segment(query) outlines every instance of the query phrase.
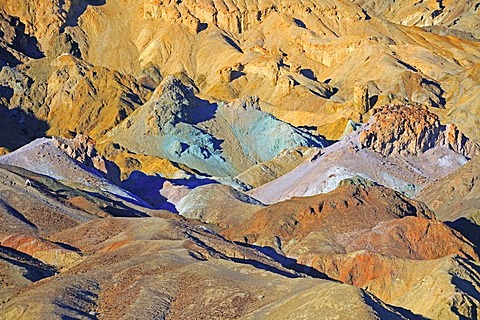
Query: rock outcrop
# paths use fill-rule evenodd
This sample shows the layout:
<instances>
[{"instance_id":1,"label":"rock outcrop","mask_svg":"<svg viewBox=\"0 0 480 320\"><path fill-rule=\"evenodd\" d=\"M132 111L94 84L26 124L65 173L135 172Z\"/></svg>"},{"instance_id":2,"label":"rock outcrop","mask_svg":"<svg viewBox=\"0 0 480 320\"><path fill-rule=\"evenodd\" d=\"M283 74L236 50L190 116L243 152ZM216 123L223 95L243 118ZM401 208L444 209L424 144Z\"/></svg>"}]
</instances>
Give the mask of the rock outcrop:
<instances>
[{"instance_id":1,"label":"rock outcrop","mask_svg":"<svg viewBox=\"0 0 480 320\"><path fill-rule=\"evenodd\" d=\"M83 135L78 135L72 139L66 139L59 137L53 137L52 140L53 144L63 151L69 156L88 167L94 168L103 173L105 177L114 183L119 184L120 182L120 171L116 164L106 159L98 154L95 148L95 142L87 136Z\"/></svg>"},{"instance_id":2,"label":"rock outcrop","mask_svg":"<svg viewBox=\"0 0 480 320\"><path fill-rule=\"evenodd\" d=\"M462 134L454 124L441 125L438 116L424 108L412 105L388 105L374 109L372 118L365 127L361 129L358 138L361 147L370 149L388 156L393 155L417 155L437 146L443 146L456 152L470 159L480 152L479 145L470 140Z\"/></svg>"}]
</instances>

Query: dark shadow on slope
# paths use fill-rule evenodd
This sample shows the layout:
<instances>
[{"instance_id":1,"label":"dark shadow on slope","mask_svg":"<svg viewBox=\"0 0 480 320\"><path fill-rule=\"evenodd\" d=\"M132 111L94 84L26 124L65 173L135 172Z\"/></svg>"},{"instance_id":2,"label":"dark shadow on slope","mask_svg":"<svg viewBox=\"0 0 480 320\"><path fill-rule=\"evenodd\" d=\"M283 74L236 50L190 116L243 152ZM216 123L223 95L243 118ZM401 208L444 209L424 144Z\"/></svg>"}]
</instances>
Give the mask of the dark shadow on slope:
<instances>
[{"instance_id":1,"label":"dark shadow on slope","mask_svg":"<svg viewBox=\"0 0 480 320\"><path fill-rule=\"evenodd\" d=\"M314 71L310 69L301 69L300 72L303 76L309 79L314 81L318 81L317 76L316 78Z\"/></svg>"},{"instance_id":2,"label":"dark shadow on slope","mask_svg":"<svg viewBox=\"0 0 480 320\"><path fill-rule=\"evenodd\" d=\"M371 293L364 295L365 300L366 304L372 307L377 313L381 319L403 319L398 315L393 313L389 310L382 306L379 302L372 298ZM398 313L405 318L411 320L425 320L429 319L419 315L415 314L409 310L401 307L385 304L389 307Z\"/></svg>"},{"instance_id":3,"label":"dark shadow on slope","mask_svg":"<svg viewBox=\"0 0 480 320\"><path fill-rule=\"evenodd\" d=\"M31 58L38 59L45 57L43 53L39 48L38 40L34 37L26 33L26 25L20 21L20 19L16 17L12 17L10 20L10 24L15 30L15 37L12 42L12 48Z\"/></svg>"},{"instance_id":4,"label":"dark shadow on slope","mask_svg":"<svg viewBox=\"0 0 480 320\"><path fill-rule=\"evenodd\" d=\"M218 183L217 181L208 178L202 179L195 178L183 179L167 179L163 177L155 175L148 175L139 171L133 171L127 179L122 182L122 188L129 191L149 204L155 209L161 210L162 209L177 213L178 212L172 203L168 202L167 198L160 194L160 189L161 191L167 181L176 186L184 186L190 189L207 184Z\"/></svg>"},{"instance_id":5,"label":"dark shadow on slope","mask_svg":"<svg viewBox=\"0 0 480 320\"><path fill-rule=\"evenodd\" d=\"M378 95L374 95L370 97L369 100L369 104L370 108L373 108L377 102L378 100Z\"/></svg>"},{"instance_id":6,"label":"dark shadow on slope","mask_svg":"<svg viewBox=\"0 0 480 320\"><path fill-rule=\"evenodd\" d=\"M7 212L7 213L31 227L35 229L37 229L37 226L30 221L24 216L14 208L12 207L1 199L0 200L0 211L3 207Z\"/></svg>"},{"instance_id":7,"label":"dark shadow on slope","mask_svg":"<svg viewBox=\"0 0 480 320\"><path fill-rule=\"evenodd\" d=\"M234 48L241 53L245 53L243 51L237 43L229 37L225 35L223 37L226 43L233 47Z\"/></svg>"},{"instance_id":8,"label":"dark shadow on slope","mask_svg":"<svg viewBox=\"0 0 480 320\"><path fill-rule=\"evenodd\" d=\"M208 28L208 24L206 23L199 23L197 29L197 33L199 33L207 29Z\"/></svg>"},{"instance_id":9,"label":"dark shadow on slope","mask_svg":"<svg viewBox=\"0 0 480 320\"><path fill-rule=\"evenodd\" d=\"M5 86L0 85L0 98L2 98L6 99L7 102L10 103L11 99L12 98L14 94L14 90L12 88Z\"/></svg>"},{"instance_id":10,"label":"dark shadow on slope","mask_svg":"<svg viewBox=\"0 0 480 320\"><path fill-rule=\"evenodd\" d=\"M422 79L420 85L424 88L428 89L429 87L433 87L437 90L431 90L429 91L433 91L439 100L438 103L432 100L431 98L429 99L433 107L445 109L446 99L442 96L445 92L442 88L440 84L434 81L423 78Z\"/></svg>"},{"instance_id":11,"label":"dark shadow on slope","mask_svg":"<svg viewBox=\"0 0 480 320\"><path fill-rule=\"evenodd\" d=\"M234 70L233 72L232 70L230 77L230 81L233 81L241 77L246 75L246 73L242 71L238 71Z\"/></svg>"},{"instance_id":12,"label":"dark shadow on slope","mask_svg":"<svg viewBox=\"0 0 480 320\"><path fill-rule=\"evenodd\" d=\"M0 147L4 147L11 151L15 150L29 143L37 138L45 136L49 126L47 122L39 119L34 115L20 108L9 109L6 107L0 104ZM8 93L7 89L3 87L2 91Z\"/></svg>"},{"instance_id":13,"label":"dark shadow on slope","mask_svg":"<svg viewBox=\"0 0 480 320\"><path fill-rule=\"evenodd\" d=\"M52 242L59 246L63 248L64 249L80 253L81 251L81 250L75 247L65 243L60 242L56 241L58 242Z\"/></svg>"},{"instance_id":14,"label":"dark shadow on slope","mask_svg":"<svg viewBox=\"0 0 480 320\"><path fill-rule=\"evenodd\" d=\"M471 282L461 278L456 275L454 275L452 279L452 284L459 290L464 292L471 297L477 301L480 301L480 293ZM471 314L472 317L467 317L459 312L458 308L455 305L451 306L451 310L461 319L478 319L478 311L476 307L472 303Z\"/></svg>"},{"instance_id":15,"label":"dark shadow on slope","mask_svg":"<svg viewBox=\"0 0 480 320\"><path fill-rule=\"evenodd\" d=\"M52 303L56 306L62 309L75 316L65 315L61 315L61 320L82 319L98 319L95 314L90 314L76 307L69 305L64 301L57 300ZM72 294L76 294L72 298L76 299L73 301L77 305L95 305L98 298L98 295L90 291L86 290L81 290L78 292L72 292ZM83 303L78 303L81 301Z\"/></svg>"},{"instance_id":16,"label":"dark shadow on slope","mask_svg":"<svg viewBox=\"0 0 480 320\"><path fill-rule=\"evenodd\" d=\"M424 317L420 315L414 313L408 309L397 306L386 304L397 312L401 314L404 318L411 320L428 320L429 318Z\"/></svg>"},{"instance_id":17,"label":"dark shadow on slope","mask_svg":"<svg viewBox=\"0 0 480 320\"><path fill-rule=\"evenodd\" d=\"M445 222L446 225L462 234L463 236L475 245L475 252L480 256L480 226L476 224L470 220L464 217L462 217L452 222L450 221Z\"/></svg>"},{"instance_id":18,"label":"dark shadow on slope","mask_svg":"<svg viewBox=\"0 0 480 320\"><path fill-rule=\"evenodd\" d=\"M189 108L188 121L189 124L196 125L202 122L207 121L215 117L216 112L218 108L218 103L210 103L209 101L205 100L195 97L193 102L194 106Z\"/></svg>"},{"instance_id":19,"label":"dark shadow on slope","mask_svg":"<svg viewBox=\"0 0 480 320\"><path fill-rule=\"evenodd\" d=\"M21 61L16 58L13 54L9 52L6 48L0 47L0 68L4 67L5 66L9 66L14 67L22 63L21 62Z\"/></svg>"},{"instance_id":20,"label":"dark shadow on slope","mask_svg":"<svg viewBox=\"0 0 480 320\"><path fill-rule=\"evenodd\" d=\"M299 278L300 276L279 269L265 264L255 260L250 259L234 258L229 258L229 260L234 261L232 262L250 265L258 269L264 270L289 278Z\"/></svg>"},{"instance_id":21,"label":"dark shadow on slope","mask_svg":"<svg viewBox=\"0 0 480 320\"><path fill-rule=\"evenodd\" d=\"M252 248L260 252L269 257L286 268L309 276L314 278L327 279L334 281L328 277L328 276L312 267L298 263L296 259L290 258L283 255L279 253L271 247L265 246L249 245L240 242L236 242L236 244L245 247Z\"/></svg>"},{"instance_id":22,"label":"dark shadow on slope","mask_svg":"<svg viewBox=\"0 0 480 320\"><path fill-rule=\"evenodd\" d=\"M300 275L276 268L276 267L268 265L259 261L248 259L232 257L229 257L213 248L198 238L192 235L193 234L188 234L189 238L198 245L203 248L207 250L211 255L223 258L223 259L232 261L236 263L244 264L252 266L258 269L267 271L289 278L299 278Z\"/></svg>"},{"instance_id":23,"label":"dark shadow on slope","mask_svg":"<svg viewBox=\"0 0 480 320\"><path fill-rule=\"evenodd\" d=\"M28 272L23 276L27 279L34 282L55 275L56 270L51 266L47 265L40 261L28 255L11 248L0 246L0 261L3 260L19 267L23 268Z\"/></svg>"},{"instance_id":24,"label":"dark shadow on slope","mask_svg":"<svg viewBox=\"0 0 480 320\"><path fill-rule=\"evenodd\" d=\"M298 27L306 29L306 26L304 22L299 19L294 18L294 20L293 18L294 22Z\"/></svg>"},{"instance_id":25,"label":"dark shadow on slope","mask_svg":"<svg viewBox=\"0 0 480 320\"><path fill-rule=\"evenodd\" d=\"M140 211L129 207L120 201L116 201L109 198L99 193L85 191L88 195L92 197L97 198L102 201L100 203L102 210L115 217L149 217L146 213ZM125 201L130 202L133 200L129 199L125 199L118 195L112 195L119 198Z\"/></svg>"},{"instance_id":26,"label":"dark shadow on slope","mask_svg":"<svg viewBox=\"0 0 480 320\"><path fill-rule=\"evenodd\" d=\"M66 27L74 27L78 26L78 22L81 15L84 13L88 6L100 6L105 4L107 2L104 0L80 0L77 6L75 6L68 12L67 16L67 20L64 25L60 28L60 33L63 33ZM63 6L65 1L61 0L59 5Z\"/></svg>"}]
</instances>

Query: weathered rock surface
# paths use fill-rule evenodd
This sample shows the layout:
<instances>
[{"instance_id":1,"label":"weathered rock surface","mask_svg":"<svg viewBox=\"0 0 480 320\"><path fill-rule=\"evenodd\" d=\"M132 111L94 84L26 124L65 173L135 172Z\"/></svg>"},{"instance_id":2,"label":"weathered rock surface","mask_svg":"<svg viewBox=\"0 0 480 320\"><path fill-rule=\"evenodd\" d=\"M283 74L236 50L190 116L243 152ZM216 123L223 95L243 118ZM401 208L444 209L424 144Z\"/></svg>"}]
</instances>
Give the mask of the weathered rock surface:
<instances>
[{"instance_id":1,"label":"weathered rock surface","mask_svg":"<svg viewBox=\"0 0 480 320\"><path fill-rule=\"evenodd\" d=\"M64 248L57 244L45 240L39 237L20 235L10 235L0 241L0 244L5 247L11 248L15 250L26 254L46 264L59 268L67 267L78 262L81 258L80 253Z\"/></svg>"},{"instance_id":2,"label":"weathered rock surface","mask_svg":"<svg viewBox=\"0 0 480 320\"><path fill-rule=\"evenodd\" d=\"M455 125L451 124L445 126L441 125L437 116L426 109L417 106L399 105L388 105L373 110L374 114L370 122L365 127L361 129L358 138L361 147L370 149L388 156L393 155L417 155L425 152L437 146L443 146L456 152L469 159L480 153L480 149L477 143L470 140L461 133Z\"/></svg>"},{"instance_id":3,"label":"weathered rock surface","mask_svg":"<svg viewBox=\"0 0 480 320\"><path fill-rule=\"evenodd\" d=\"M475 16L478 9L473 3L466 1L447 1L443 3L422 1L423 2L399 1L379 1L374 5L363 0L353 1L360 5L370 15L389 20L404 25L415 25L438 34L454 36L471 40L480 40L480 34L478 31L479 23Z\"/></svg>"},{"instance_id":4,"label":"weathered rock surface","mask_svg":"<svg viewBox=\"0 0 480 320\"><path fill-rule=\"evenodd\" d=\"M78 135L73 139L66 139L59 137L52 137L53 144L63 151L69 156L88 167L94 168L103 173L105 177L114 183L119 184L120 182L120 169L112 162L99 155L95 147L95 142L87 136L83 135Z\"/></svg>"}]
</instances>

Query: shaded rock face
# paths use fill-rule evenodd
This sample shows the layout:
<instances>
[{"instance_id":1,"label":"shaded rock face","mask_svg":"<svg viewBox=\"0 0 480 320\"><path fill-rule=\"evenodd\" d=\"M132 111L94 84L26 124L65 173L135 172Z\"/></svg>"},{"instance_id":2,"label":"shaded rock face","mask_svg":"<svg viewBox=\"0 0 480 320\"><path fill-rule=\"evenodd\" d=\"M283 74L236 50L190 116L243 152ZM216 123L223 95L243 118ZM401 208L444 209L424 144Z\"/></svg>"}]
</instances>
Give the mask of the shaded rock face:
<instances>
[{"instance_id":1,"label":"shaded rock face","mask_svg":"<svg viewBox=\"0 0 480 320\"><path fill-rule=\"evenodd\" d=\"M445 125L441 125L437 115L420 106L408 105L388 105L375 109L372 118L365 127L361 129L358 138L361 146L388 156L391 155L417 155L437 146L443 146L452 150L468 158L471 158L479 153L479 147L475 142L471 141L460 132L454 124Z\"/></svg>"},{"instance_id":2,"label":"shaded rock face","mask_svg":"<svg viewBox=\"0 0 480 320\"><path fill-rule=\"evenodd\" d=\"M120 182L120 171L116 164L106 159L98 154L95 148L95 142L87 136L83 135L78 135L73 139L66 139L58 137L53 137L53 144L63 151L72 158L89 167L94 168L103 173L105 177L114 183L119 184Z\"/></svg>"}]
</instances>

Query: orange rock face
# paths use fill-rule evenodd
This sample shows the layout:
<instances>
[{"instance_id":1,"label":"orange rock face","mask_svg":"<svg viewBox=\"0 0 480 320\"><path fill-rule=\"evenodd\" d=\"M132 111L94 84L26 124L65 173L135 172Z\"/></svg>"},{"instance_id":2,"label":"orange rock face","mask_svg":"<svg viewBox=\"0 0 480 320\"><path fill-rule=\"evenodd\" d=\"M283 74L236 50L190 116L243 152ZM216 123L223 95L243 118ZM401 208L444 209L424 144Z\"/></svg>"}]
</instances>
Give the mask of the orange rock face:
<instances>
[{"instance_id":1,"label":"orange rock face","mask_svg":"<svg viewBox=\"0 0 480 320\"><path fill-rule=\"evenodd\" d=\"M433 214L426 206L421 203L413 201L390 189L374 186L366 189L352 185L346 185L326 194L301 198L295 198L272 205L255 213L254 217L244 225L239 225L225 231L226 236L240 240L243 235L248 236L247 242L271 245L271 237L276 236L280 237L284 243L297 238L306 236L313 232L323 229L330 234L346 234L372 228L379 223L412 215L425 218L434 218ZM346 239L340 242L345 245L350 241Z\"/></svg>"},{"instance_id":2,"label":"orange rock face","mask_svg":"<svg viewBox=\"0 0 480 320\"><path fill-rule=\"evenodd\" d=\"M374 121L371 121L370 127L362 131L359 136L359 141L363 147L368 148L386 155L396 154L405 155L417 155L426 151L438 145L441 145L453 150L469 158L471 158L479 152L478 146L472 141L468 141L464 135L459 131L455 125L442 126L437 115L422 107L411 105L388 105L381 108L374 109Z\"/></svg>"}]
</instances>

